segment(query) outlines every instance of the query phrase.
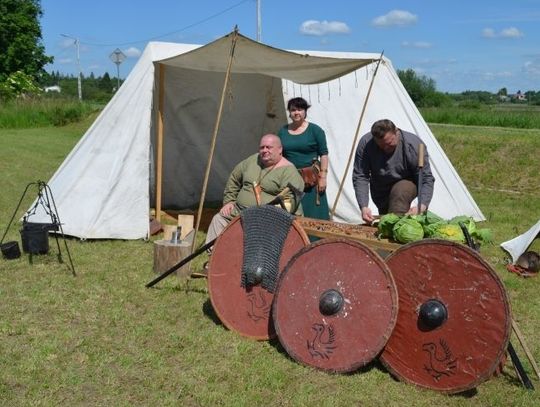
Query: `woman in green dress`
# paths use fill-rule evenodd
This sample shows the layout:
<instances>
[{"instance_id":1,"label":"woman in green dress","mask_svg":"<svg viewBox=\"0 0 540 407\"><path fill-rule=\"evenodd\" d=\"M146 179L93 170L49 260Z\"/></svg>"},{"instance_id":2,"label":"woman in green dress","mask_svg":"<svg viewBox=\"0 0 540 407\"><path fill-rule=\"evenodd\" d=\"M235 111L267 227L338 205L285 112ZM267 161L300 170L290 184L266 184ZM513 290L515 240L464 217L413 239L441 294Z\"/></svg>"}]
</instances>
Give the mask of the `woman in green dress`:
<instances>
[{"instance_id":1,"label":"woman in green dress","mask_svg":"<svg viewBox=\"0 0 540 407\"><path fill-rule=\"evenodd\" d=\"M287 106L291 123L283 126L278 133L283 145L283 155L299 169L311 166L314 160L320 161L320 169L318 183L317 185L305 189L305 195L302 201L303 212L305 217L329 220L329 210L326 194L327 178L329 161L328 158L328 151L325 132L318 125L306 121L307 111L310 106L305 99L298 97L289 100Z\"/></svg>"}]
</instances>

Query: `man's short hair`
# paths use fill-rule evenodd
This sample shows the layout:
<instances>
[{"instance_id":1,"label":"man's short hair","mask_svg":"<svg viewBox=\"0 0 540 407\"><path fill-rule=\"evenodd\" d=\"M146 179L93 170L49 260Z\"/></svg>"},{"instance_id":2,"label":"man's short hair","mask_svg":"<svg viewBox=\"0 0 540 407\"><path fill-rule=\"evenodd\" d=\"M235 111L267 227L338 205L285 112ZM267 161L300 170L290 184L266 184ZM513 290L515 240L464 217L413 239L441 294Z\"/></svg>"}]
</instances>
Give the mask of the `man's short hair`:
<instances>
[{"instance_id":1,"label":"man's short hair","mask_svg":"<svg viewBox=\"0 0 540 407\"><path fill-rule=\"evenodd\" d=\"M377 120L372 126L371 131L372 136L376 139L382 139L385 135L386 133L391 132L396 132L397 130L396 126L395 125L391 120L387 119Z\"/></svg>"}]
</instances>

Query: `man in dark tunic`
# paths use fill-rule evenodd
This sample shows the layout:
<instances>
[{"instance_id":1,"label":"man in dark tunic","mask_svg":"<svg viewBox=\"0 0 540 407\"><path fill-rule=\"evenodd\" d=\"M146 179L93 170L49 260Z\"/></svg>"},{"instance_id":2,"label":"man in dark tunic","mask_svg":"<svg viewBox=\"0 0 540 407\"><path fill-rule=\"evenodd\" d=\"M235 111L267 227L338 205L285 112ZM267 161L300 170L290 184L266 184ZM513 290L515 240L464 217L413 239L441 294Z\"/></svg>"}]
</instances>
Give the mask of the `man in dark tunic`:
<instances>
[{"instance_id":1,"label":"man in dark tunic","mask_svg":"<svg viewBox=\"0 0 540 407\"><path fill-rule=\"evenodd\" d=\"M419 168L418 163L419 147L422 142L419 137L414 134L398 129L393 122L387 119L383 119L374 123L370 132L363 136L360 141L356 152L352 179L358 204L364 221L370 223L375 219L369 206L369 192L380 214L392 213L401 214L416 214L419 210L411 205L412 201L417 197L418 193ZM431 172L427 150L425 149L420 201L421 203L420 212L426 212L433 195L434 178Z\"/></svg>"}]
</instances>

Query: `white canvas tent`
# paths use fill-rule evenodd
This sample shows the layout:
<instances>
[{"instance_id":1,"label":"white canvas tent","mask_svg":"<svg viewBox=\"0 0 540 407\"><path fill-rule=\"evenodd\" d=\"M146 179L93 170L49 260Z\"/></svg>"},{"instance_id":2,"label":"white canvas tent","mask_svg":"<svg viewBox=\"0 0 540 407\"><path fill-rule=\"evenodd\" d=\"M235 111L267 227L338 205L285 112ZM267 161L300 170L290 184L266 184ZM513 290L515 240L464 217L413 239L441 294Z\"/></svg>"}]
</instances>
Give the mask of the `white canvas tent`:
<instances>
[{"instance_id":1,"label":"white canvas tent","mask_svg":"<svg viewBox=\"0 0 540 407\"><path fill-rule=\"evenodd\" d=\"M366 134L375 120L390 118L401 128L419 135L427 147L436 181L434 196L430 209L446 218L461 214L473 216L477 221L485 218L406 92L389 60L384 57L374 77L379 54L299 51L288 52L263 45L242 36L237 37L221 118L217 120L234 32L203 47L197 45L151 42L122 86L49 181L65 234L83 238L110 238L135 239L148 237L150 207L177 208L194 207L200 200L213 134L217 135L215 151L209 173L206 197L207 201L221 201L224 184L230 171L237 162L257 151L260 135L275 131L287 121L286 102L291 97L302 96L312 105L307 118L325 128L330 154L330 169L328 177L328 194L330 207L334 202L341 180L345 180L333 220L354 223L361 222L351 182L352 165L344 174L356 134ZM47 221L46 214L38 213L32 221ZM162 137L163 146L155 144Z\"/></svg>"},{"instance_id":2,"label":"white canvas tent","mask_svg":"<svg viewBox=\"0 0 540 407\"><path fill-rule=\"evenodd\" d=\"M522 234L508 241L506 241L499 245L510 254L512 259L512 263L515 264L520 256L522 254L527 251L529 247L535 239L540 237L540 219L536 224L532 226L529 230Z\"/></svg>"}]
</instances>

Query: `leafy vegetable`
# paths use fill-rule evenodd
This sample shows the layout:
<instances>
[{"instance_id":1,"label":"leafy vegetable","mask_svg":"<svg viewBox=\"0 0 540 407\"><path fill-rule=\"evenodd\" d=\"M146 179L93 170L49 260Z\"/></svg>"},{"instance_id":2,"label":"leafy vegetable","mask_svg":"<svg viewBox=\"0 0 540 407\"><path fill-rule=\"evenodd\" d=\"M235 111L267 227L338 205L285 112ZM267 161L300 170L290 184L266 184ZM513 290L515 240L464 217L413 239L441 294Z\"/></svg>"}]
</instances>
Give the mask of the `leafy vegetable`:
<instances>
[{"instance_id":1,"label":"leafy vegetable","mask_svg":"<svg viewBox=\"0 0 540 407\"><path fill-rule=\"evenodd\" d=\"M393 233L392 233L394 225L400 220L400 216L390 213L382 216L379 221L378 226L378 232L380 237L385 238L393 238Z\"/></svg>"},{"instance_id":2,"label":"leafy vegetable","mask_svg":"<svg viewBox=\"0 0 540 407\"><path fill-rule=\"evenodd\" d=\"M460 226L456 224L442 224L433 229L432 235L433 238L438 238L452 241L462 243L466 243L465 237L462 230Z\"/></svg>"},{"instance_id":3,"label":"leafy vegetable","mask_svg":"<svg viewBox=\"0 0 540 407\"><path fill-rule=\"evenodd\" d=\"M393 229L393 236L395 240L401 243L407 243L419 240L424 237L424 231L422 225L416 220L408 216L401 218L394 226Z\"/></svg>"},{"instance_id":4,"label":"leafy vegetable","mask_svg":"<svg viewBox=\"0 0 540 407\"><path fill-rule=\"evenodd\" d=\"M458 227L460 223L463 223L467 229L468 233L472 236L476 230L476 225L473 219L473 218L464 215L462 216L457 216L451 219L448 223L458 225Z\"/></svg>"},{"instance_id":5,"label":"leafy vegetable","mask_svg":"<svg viewBox=\"0 0 540 407\"><path fill-rule=\"evenodd\" d=\"M487 228L477 228L473 234L472 235L473 237L482 243L493 243L493 238L491 229Z\"/></svg>"}]
</instances>

